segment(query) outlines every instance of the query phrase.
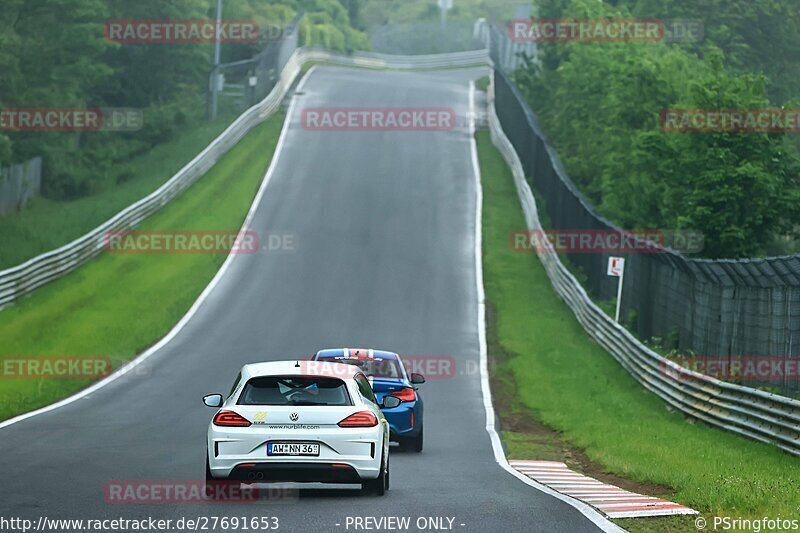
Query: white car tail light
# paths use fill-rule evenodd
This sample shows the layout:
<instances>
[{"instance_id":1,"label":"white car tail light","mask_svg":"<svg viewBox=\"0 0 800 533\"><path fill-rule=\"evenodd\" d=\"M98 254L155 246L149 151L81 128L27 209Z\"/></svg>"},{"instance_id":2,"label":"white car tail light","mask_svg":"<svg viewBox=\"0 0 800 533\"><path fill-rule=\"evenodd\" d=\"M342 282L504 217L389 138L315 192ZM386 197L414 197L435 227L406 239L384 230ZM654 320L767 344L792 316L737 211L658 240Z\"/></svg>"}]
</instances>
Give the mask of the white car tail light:
<instances>
[{"instance_id":1,"label":"white car tail light","mask_svg":"<svg viewBox=\"0 0 800 533\"><path fill-rule=\"evenodd\" d=\"M378 419L374 414L368 411L360 411L349 416L338 423L338 426L343 427L373 427L378 425Z\"/></svg>"},{"instance_id":2,"label":"white car tail light","mask_svg":"<svg viewBox=\"0 0 800 533\"><path fill-rule=\"evenodd\" d=\"M214 418L213 424L217 426L230 427L250 427L251 422L237 413L227 410L220 410Z\"/></svg>"}]
</instances>

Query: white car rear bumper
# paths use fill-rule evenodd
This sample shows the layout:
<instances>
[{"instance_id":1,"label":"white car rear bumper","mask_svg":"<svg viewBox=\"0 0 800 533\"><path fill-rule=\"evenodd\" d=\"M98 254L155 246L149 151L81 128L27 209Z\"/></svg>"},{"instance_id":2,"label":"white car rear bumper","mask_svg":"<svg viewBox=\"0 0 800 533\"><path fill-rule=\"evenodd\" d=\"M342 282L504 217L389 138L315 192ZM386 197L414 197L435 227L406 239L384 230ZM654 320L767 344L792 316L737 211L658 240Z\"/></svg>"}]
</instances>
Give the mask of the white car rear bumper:
<instances>
[{"instance_id":1,"label":"white car rear bumper","mask_svg":"<svg viewBox=\"0 0 800 533\"><path fill-rule=\"evenodd\" d=\"M366 479L374 479L378 477L384 451L385 429L383 424L370 428L322 428L297 430L272 427L220 428L211 424L208 434L208 455L210 471L213 477L219 479L237 479L253 481L283 481L356 483ZM268 456L266 445L271 442L299 442L320 444L320 456Z\"/></svg>"}]
</instances>

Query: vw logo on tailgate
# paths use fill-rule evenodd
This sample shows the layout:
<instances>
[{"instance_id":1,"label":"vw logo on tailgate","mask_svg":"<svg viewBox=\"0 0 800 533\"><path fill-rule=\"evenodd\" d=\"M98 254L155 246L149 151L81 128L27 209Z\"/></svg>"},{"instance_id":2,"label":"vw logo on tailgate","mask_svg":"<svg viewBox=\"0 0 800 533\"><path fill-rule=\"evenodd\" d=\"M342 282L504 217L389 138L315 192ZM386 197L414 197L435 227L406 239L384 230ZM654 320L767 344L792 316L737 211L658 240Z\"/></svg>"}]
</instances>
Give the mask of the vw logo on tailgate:
<instances>
[{"instance_id":1,"label":"vw logo on tailgate","mask_svg":"<svg viewBox=\"0 0 800 533\"><path fill-rule=\"evenodd\" d=\"M289 417L291 421L296 421L300 418L299 417L298 413L291 413Z\"/></svg>"}]
</instances>

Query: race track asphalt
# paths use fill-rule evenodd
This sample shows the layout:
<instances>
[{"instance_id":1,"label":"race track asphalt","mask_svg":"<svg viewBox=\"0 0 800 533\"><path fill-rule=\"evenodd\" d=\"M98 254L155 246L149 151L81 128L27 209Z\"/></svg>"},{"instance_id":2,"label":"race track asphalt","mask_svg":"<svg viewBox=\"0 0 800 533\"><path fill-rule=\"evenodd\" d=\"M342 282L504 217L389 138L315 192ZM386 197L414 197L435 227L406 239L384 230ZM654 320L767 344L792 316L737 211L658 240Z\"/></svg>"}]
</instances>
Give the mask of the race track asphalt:
<instances>
[{"instance_id":1,"label":"race track asphalt","mask_svg":"<svg viewBox=\"0 0 800 533\"><path fill-rule=\"evenodd\" d=\"M183 329L143 364L143 371L131 372L79 401L0 430L0 517L101 518L231 516L276 516L283 531L346 531L347 517L410 517L413 531L419 517L451 517L456 531L504 531L583 532L597 527L569 505L531 488L501 469L495 461L486 425L479 371L478 303L475 260L476 193L467 116L469 109L469 80L483 76L484 71L392 72L322 66L315 68L295 98L285 138L271 178L249 228L259 233L261 244L289 235L291 246L235 256L221 280ZM106 503L103 488L112 480L199 480L203 478L205 435L213 411L201 405L202 395L215 392L227 393L241 364L308 356L321 347L376 347L411 355L451 357L457 362L453 375L431 379L421 388L426 404L426 443L421 455L391 450L391 489L385 497L365 496L354 489L319 488L292 490L254 504L123 505ZM313 107L454 108L459 126L450 131L308 131L299 123L302 110Z\"/></svg>"}]
</instances>

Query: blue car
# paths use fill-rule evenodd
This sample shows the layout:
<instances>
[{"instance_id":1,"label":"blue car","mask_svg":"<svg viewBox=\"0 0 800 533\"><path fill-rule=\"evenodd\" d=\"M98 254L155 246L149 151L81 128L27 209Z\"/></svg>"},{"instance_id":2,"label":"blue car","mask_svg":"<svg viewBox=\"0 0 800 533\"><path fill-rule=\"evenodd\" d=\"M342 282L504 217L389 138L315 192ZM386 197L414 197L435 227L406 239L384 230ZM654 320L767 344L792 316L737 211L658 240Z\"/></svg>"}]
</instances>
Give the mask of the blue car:
<instances>
[{"instance_id":1,"label":"blue car","mask_svg":"<svg viewBox=\"0 0 800 533\"><path fill-rule=\"evenodd\" d=\"M399 406L391 408L381 408L390 426L390 440L399 443L402 448L421 453L423 446L423 401L416 386L425 382L424 376L415 373L407 374L401 358L395 353L370 349L321 349L311 360L343 363L359 366L370 380L379 405L381 405L385 396L390 395L402 400Z\"/></svg>"}]
</instances>

